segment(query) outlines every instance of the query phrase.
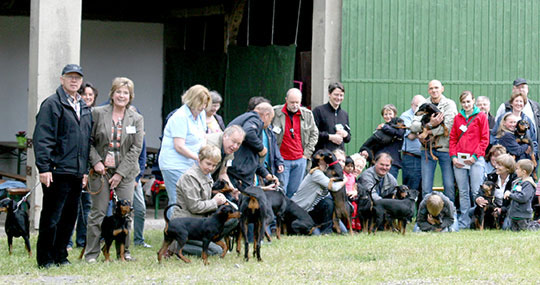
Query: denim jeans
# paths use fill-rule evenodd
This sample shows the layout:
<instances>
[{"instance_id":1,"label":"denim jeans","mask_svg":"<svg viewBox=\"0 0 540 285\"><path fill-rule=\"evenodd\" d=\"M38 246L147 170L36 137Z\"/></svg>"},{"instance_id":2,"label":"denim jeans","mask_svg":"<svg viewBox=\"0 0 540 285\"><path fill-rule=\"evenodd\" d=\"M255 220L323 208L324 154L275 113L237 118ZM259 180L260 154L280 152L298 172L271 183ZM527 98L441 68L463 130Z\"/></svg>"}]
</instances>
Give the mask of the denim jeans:
<instances>
[{"instance_id":1,"label":"denim jeans","mask_svg":"<svg viewBox=\"0 0 540 285\"><path fill-rule=\"evenodd\" d=\"M402 172L403 184L408 186L410 189L414 189L419 190L421 181L421 162L422 162L421 158L414 157L409 155L403 155L402 160Z\"/></svg>"},{"instance_id":2,"label":"denim jeans","mask_svg":"<svg viewBox=\"0 0 540 285\"><path fill-rule=\"evenodd\" d=\"M304 177L306 166L306 158L301 158L296 160L284 160L284 169L283 173L278 174L278 178L279 177L286 192L286 197L291 198L297 190L300 184Z\"/></svg>"},{"instance_id":3,"label":"denim jeans","mask_svg":"<svg viewBox=\"0 0 540 285\"><path fill-rule=\"evenodd\" d=\"M460 213L459 218L459 225L460 229L466 229L470 228L471 219L468 212L472 205L471 199L477 196L480 186L483 182L484 178L484 172L485 162L484 157L479 157L477 161L467 169L458 168L454 166L453 168L455 177L459 192L459 209Z\"/></svg>"},{"instance_id":4,"label":"denim jeans","mask_svg":"<svg viewBox=\"0 0 540 285\"><path fill-rule=\"evenodd\" d=\"M134 225L134 245L144 245L144 238L143 233L145 220L146 208L143 191L140 179L135 187L133 198Z\"/></svg>"},{"instance_id":5,"label":"denim jeans","mask_svg":"<svg viewBox=\"0 0 540 285\"><path fill-rule=\"evenodd\" d=\"M397 181L398 177L400 168L396 167L398 166L392 165L389 171L389 172Z\"/></svg>"},{"instance_id":6,"label":"denim jeans","mask_svg":"<svg viewBox=\"0 0 540 285\"><path fill-rule=\"evenodd\" d=\"M179 179L183 175L184 171L180 170L173 169L171 170L161 170L168 197L168 205L175 204L176 202L177 195L176 194L176 184ZM175 209L171 207L168 212L169 213L164 213L170 218L172 214L174 210Z\"/></svg>"},{"instance_id":7,"label":"denim jeans","mask_svg":"<svg viewBox=\"0 0 540 285\"><path fill-rule=\"evenodd\" d=\"M443 176L444 195L448 198L455 204L455 198L454 177L452 163L448 152L441 152L433 149L433 154L438 158L438 162ZM428 150L427 157L426 155L426 151L421 151L421 165L422 187L422 193L423 197L432 192L434 176L437 163L437 161L433 160Z\"/></svg>"}]
</instances>

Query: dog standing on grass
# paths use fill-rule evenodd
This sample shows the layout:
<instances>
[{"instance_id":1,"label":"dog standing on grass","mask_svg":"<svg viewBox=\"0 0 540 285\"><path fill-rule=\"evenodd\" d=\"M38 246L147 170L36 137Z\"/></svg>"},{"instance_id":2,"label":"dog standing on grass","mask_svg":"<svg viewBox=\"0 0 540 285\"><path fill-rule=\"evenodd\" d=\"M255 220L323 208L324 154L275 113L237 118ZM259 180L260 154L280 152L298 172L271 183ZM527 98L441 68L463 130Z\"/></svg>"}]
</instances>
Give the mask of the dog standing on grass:
<instances>
[{"instance_id":1,"label":"dog standing on grass","mask_svg":"<svg viewBox=\"0 0 540 285\"><path fill-rule=\"evenodd\" d=\"M9 198L5 198L0 201L0 212L6 212L7 216L5 222L5 231L7 236L8 246L8 251L11 256L12 252L12 245L13 237L22 237L24 240L26 249L30 258L32 254L30 242L29 219L27 211L21 205L17 206L17 204L13 199ZM29 208L29 204L26 200L25 202Z\"/></svg>"}]
</instances>

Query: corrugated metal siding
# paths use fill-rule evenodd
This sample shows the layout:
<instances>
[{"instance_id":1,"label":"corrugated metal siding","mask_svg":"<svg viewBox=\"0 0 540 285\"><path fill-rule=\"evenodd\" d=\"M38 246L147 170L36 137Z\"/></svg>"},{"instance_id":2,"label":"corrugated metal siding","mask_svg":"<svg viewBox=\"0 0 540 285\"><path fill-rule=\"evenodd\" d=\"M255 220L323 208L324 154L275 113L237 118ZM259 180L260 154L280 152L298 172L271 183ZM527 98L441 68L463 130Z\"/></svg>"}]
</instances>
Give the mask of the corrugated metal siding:
<instances>
[{"instance_id":1,"label":"corrugated metal siding","mask_svg":"<svg viewBox=\"0 0 540 285\"><path fill-rule=\"evenodd\" d=\"M390 103L396 105L400 114L410 108L410 101L415 94L421 94L427 97L427 83L432 79L440 79L445 88L445 96L455 99L459 108L458 96L464 90L471 90L476 97L483 95L491 98L491 113L495 113L500 103L507 100L511 93L513 80L517 77L525 77L529 82L529 97L538 102L540 95L540 38L539 34L540 0L406 0L399 1L383 0L343 0L342 80L346 89L346 96L343 106L349 113L353 137L347 148L348 153L356 152L378 124L382 122L380 111L384 105Z\"/></svg>"}]
</instances>

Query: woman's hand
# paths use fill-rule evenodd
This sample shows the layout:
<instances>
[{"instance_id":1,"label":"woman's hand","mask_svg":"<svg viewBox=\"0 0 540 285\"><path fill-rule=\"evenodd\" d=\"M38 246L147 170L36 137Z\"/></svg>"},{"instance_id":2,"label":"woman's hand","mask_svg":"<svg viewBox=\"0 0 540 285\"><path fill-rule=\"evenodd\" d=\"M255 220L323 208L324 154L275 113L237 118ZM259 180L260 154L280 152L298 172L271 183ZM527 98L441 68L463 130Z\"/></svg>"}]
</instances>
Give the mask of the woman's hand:
<instances>
[{"instance_id":1,"label":"woman's hand","mask_svg":"<svg viewBox=\"0 0 540 285\"><path fill-rule=\"evenodd\" d=\"M367 151L365 150L364 150L359 154L366 159L368 159L369 155Z\"/></svg>"},{"instance_id":2,"label":"woman's hand","mask_svg":"<svg viewBox=\"0 0 540 285\"><path fill-rule=\"evenodd\" d=\"M358 193L356 189L353 190L347 193L348 197L353 200L357 198Z\"/></svg>"},{"instance_id":3,"label":"woman's hand","mask_svg":"<svg viewBox=\"0 0 540 285\"><path fill-rule=\"evenodd\" d=\"M475 201L478 206L482 208L486 206L488 203L488 201L482 197L478 197Z\"/></svg>"},{"instance_id":4,"label":"woman's hand","mask_svg":"<svg viewBox=\"0 0 540 285\"><path fill-rule=\"evenodd\" d=\"M105 169L104 165L101 161L99 162L95 165L94 166L94 171L99 174L104 175L105 175Z\"/></svg>"},{"instance_id":5,"label":"woman's hand","mask_svg":"<svg viewBox=\"0 0 540 285\"><path fill-rule=\"evenodd\" d=\"M505 191L503 198L506 199L508 199L510 194L512 193L509 191Z\"/></svg>"},{"instance_id":6,"label":"woman's hand","mask_svg":"<svg viewBox=\"0 0 540 285\"><path fill-rule=\"evenodd\" d=\"M120 174L116 173L109 179L109 181L110 189L114 189L118 186L122 179L122 176Z\"/></svg>"},{"instance_id":7,"label":"woman's hand","mask_svg":"<svg viewBox=\"0 0 540 285\"><path fill-rule=\"evenodd\" d=\"M453 163L455 167L459 168L463 168L465 165L460 162L459 162L458 158L454 157L452 160Z\"/></svg>"},{"instance_id":8,"label":"woman's hand","mask_svg":"<svg viewBox=\"0 0 540 285\"><path fill-rule=\"evenodd\" d=\"M495 208L493 211L493 216L496 217L500 216L502 210L500 209L502 208Z\"/></svg>"},{"instance_id":9,"label":"woman's hand","mask_svg":"<svg viewBox=\"0 0 540 285\"><path fill-rule=\"evenodd\" d=\"M215 195L212 199L212 200L216 201L217 205L219 206L223 204L227 201L225 197L222 193L219 193Z\"/></svg>"},{"instance_id":10,"label":"woman's hand","mask_svg":"<svg viewBox=\"0 0 540 285\"><path fill-rule=\"evenodd\" d=\"M381 123L381 124L378 125L376 129L379 130L385 125Z\"/></svg>"},{"instance_id":11,"label":"woman's hand","mask_svg":"<svg viewBox=\"0 0 540 285\"><path fill-rule=\"evenodd\" d=\"M464 163L467 165L473 165L476 161L476 159L472 156L471 155L468 159L464 160Z\"/></svg>"}]
</instances>

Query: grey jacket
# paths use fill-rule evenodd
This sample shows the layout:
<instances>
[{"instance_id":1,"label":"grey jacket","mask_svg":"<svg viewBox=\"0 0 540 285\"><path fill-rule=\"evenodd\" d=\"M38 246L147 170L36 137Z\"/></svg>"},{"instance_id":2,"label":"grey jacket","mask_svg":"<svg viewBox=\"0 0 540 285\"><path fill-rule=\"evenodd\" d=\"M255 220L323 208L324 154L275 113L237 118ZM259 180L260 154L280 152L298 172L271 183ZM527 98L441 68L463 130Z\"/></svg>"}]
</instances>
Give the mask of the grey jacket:
<instances>
[{"instance_id":1,"label":"grey jacket","mask_svg":"<svg viewBox=\"0 0 540 285\"><path fill-rule=\"evenodd\" d=\"M139 164L139 156L141 152L144 136L144 121L142 116L135 111L127 108L124 117L122 127L121 145L119 152L119 163L116 172L125 179L130 180L135 178L140 173ZM111 104L105 106L97 107L92 110L92 114L94 121L92 132L92 137L93 141L90 147L90 162L92 166L104 161L111 140L112 118L112 114L113 108ZM135 127L135 133L132 133L132 127Z\"/></svg>"},{"instance_id":2,"label":"grey jacket","mask_svg":"<svg viewBox=\"0 0 540 285\"><path fill-rule=\"evenodd\" d=\"M443 122L447 129L449 134L454 122L454 118L457 114L457 110L456 103L451 99L446 98L444 95L441 95L441 99L437 107L444 115L444 119ZM444 128L442 124L436 127L431 130L434 136L440 136L436 143L442 147L436 150L443 152L449 152L449 135L444 137ZM421 120L422 116L415 116L410 127L411 132L417 133L421 133L422 129ZM423 103L432 103L430 96L425 101L419 104L419 108ZM424 149L424 147L421 148Z\"/></svg>"},{"instance_id":3,"label":"grey jacket","mask_svg":"<svg viewBox=\"0 0 540 285\"><path fill-rule=\"evenodd\" d=\"M298 189L295 193L291 199L294 202L299 206L308 212L312 210L315 205L314 204L318 197L325 197L329 192L328 188L330 180L319 168L313 168L310 173L305 176ZM334 192L340 190L345 184L342 182L333 182L330 190Z\"/></svg>"},{"instance_id":4,"label":"grey jacket","mask_svg":"<svg viewBox=\"0 0 540 285\"><path fill-rule=\"evenodd\" d=\"M417 224L421 231L433 231L440 228L445 229L451 227L454 222L454 217L456 209L452 202L443 194L435 191L424 197L418 208L417 220ZM441 197L443 201L444 205L438 217L441 223L437 225L433 225L428 222L427 219L429 213L427 209L427 198L432 195L437 195Z\"/></svg>"},{"instance_id":5,"label":"grey jacket","mask_svg":"<svg viewBox=\"0 0 540 285\"><path fill-rule=\"evenodd\" d=\"M397 186L397 180L388 172L384 177L380 177L375 171L375 166L372 166L363 172L358 179L357 185L363 189L367 194L371 189L372 191L371 195L374 200L378 200L383 198L387 198L395 193L395 186ZM377 186L373 187L375 184L379 183L381 179L384 179L381 189Z\"/></svg>"},{"instance_id":6,"label":"grey jacket","mask_svg":"<svg viewBox=\"0 0 540 285\"><path fill-rule=\"evenodd\" d=\"M207 143L211 145L215 146L220 149L221 153L221 161L217 166L212 174L212 179L217 180L221 174L226 174L227 170L227 165L232 165L232 161L234 160L234 153L229 154L225 154L223 147L223 133L213 133L207 135Z\"/></svg>"},{"instance_id":7,"label":"grey jacket","mask_svg":"<svg viewBox=\"0 0 540 285\"><path fill-rule=\"evenodd\" d=\"M511 218L531 219L533 211L531 206L532 200L535 195L535 187L529 180L521 181L521 179L516 179L512 188L511 194L509 195L510 201L511 199L510 206L508 212L508 216Z\"/></svg>"},{"instance_id":8,"label":"grey jacket","mask_svg":"<svg viewBox=\"0 0 540 285\"><path fill-rule=\"evenodd\" d=\"M304 107L300 107L301 116L300 121L301 119L301 135L302 145L304 153L304 157L310 158L313 153L318 140L319 132L315 123L312 111L311 111ZM273 107L275 114L272 124L274 133L276 134L278 146L282 147L281 146L284 134L286 119L288 119L288 115L282 111L285 105L278 105Z\"/></svg>"}]
</instances>

